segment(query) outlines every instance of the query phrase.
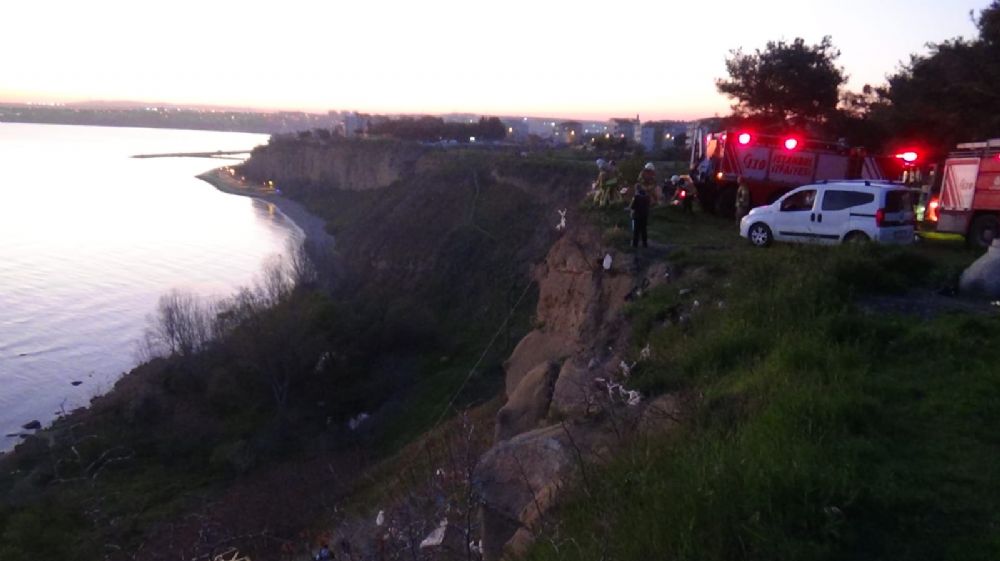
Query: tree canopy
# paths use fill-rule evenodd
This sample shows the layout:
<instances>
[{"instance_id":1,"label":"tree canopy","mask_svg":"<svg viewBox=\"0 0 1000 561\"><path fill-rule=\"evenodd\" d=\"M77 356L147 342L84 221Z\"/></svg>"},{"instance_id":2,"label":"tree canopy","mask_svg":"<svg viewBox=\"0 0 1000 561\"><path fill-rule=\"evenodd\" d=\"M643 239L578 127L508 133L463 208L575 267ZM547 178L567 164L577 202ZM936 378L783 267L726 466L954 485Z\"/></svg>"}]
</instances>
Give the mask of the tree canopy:
<instances>
[{"instance_id":1,"label":"tree canopy","mask_svg":"<svg viewBox=\"0 0 1000 561\"><path fill-rule=\"evenodd\" d=\"M871 117L896 134L922 140L944 151L958 142L1000 137L1000 11L1000 0L995 0L975 18L979 36L971 40L958 38L928 45L931 51L926 55L912 55L908 63L888 79L888 85L879 89L880 101L871 107Z\"/></svg>"},{"instance_id":2,"label":"tree canopy","mask_svg":"<svg viewBox=\"0 0 1000 561\"><path fill-rule=\"evenodd\" d=\"M718 90L736 101L732 108L736 116L771 123L790 121L794 124L823 123L836 113L841 85L847 80L844 70L835 64L841 52L833 46L831 38L827 35L817 45L807 45L802 38L797 38L790 43L783 41L770 41L763 50L757 49L752 53L745 53L740 49L732 50L726 62L729 79L716 80Z\"/></svg>"}]
</instances>

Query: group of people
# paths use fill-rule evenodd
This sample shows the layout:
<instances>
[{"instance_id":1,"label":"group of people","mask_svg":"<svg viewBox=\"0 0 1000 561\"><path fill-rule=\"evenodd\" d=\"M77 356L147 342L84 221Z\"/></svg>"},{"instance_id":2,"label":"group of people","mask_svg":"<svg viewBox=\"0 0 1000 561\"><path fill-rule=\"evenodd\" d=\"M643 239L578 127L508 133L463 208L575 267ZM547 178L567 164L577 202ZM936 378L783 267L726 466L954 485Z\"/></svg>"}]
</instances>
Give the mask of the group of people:
<instances>
[{"instance_id":1,"label":"group of people","mask_svg":"<svg viewBox=\"0 0 1000 561\"><path fill-rule=\"evenodd\" d=\"M631 213L633 237L631 246L638 247L641 241L643 247L648 247L648 237L647 230L650 209L655 206L677 202L686 211L691 211L693 192L691 181L674 174L669 180L664 182L661 191L657 187L656 169L652 162L647 162L640 172L632 189L633 195L628 207ZM625 199L630 191L629 187L621 185L620 175L614 160L598 159L596 162L599 172L594 184L594 201L596 206L602 208Z\"/></svg>"}]
</instances>

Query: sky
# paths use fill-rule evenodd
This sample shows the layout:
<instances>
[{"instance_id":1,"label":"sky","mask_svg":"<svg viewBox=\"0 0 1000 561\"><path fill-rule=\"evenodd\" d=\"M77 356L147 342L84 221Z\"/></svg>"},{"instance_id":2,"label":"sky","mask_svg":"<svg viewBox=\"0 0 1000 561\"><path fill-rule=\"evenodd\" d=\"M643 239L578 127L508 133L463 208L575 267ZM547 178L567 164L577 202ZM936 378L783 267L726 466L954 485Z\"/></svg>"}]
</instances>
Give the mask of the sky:
<instances>
[{"instance_id":1,"label":"sky","mask_svg":"<svg viewBox=\"0 0 1000 561\"><path fill-rule=\"evenodd\" d=\"M605 119L639 114L642 119L688 119L728 113L731 101L716 92L714 80L726 76L725 60L731 49L755 50L770 40L804 38L810 45L831 34L852 89L881 83L914 53L926 53L926 43L977 34L968 12L986 7L990 0L822 0L784 0L689 2L670 0L563 1L387 0L173 0L169 2L101 0L36 0L4 3L0 39L0 101L56 103L96 100L144 101L313 111L352 110L381 113L468 113Z\"/></svg>"}]
</instances>

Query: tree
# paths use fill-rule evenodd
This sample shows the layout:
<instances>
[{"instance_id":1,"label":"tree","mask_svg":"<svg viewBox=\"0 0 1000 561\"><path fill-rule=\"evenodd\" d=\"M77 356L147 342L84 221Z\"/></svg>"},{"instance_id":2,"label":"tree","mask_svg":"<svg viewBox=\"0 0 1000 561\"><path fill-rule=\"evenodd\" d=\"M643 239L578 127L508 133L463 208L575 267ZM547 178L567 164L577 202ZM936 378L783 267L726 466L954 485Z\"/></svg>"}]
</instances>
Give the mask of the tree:
<instances>
[{"instance_id":1,"label":"tree","mask_svg":"<svg viewBox=\"0 0 1000 561\"><path fill-rule=\"evenodd\" d=\"M840 88L848 79L843 70L835 64L841 53L833 46L830 36L825 36L819 44L810 46L800 37L790 43L769 41L764 50L757 49L750 55L739 49L730 51L731 55L725 62L730 78L716 81L718 91L737 101L732 108L736 116L773 124L790 121L794 124L823 123L836 113Z\"/></svg>"},{"instance_id":2,"label":"tree","mask_svg":"<svg viewBox=\"0 0 1000 561\"><path fill-rule=\"evenodd\" d=\"M960 38L929 45L930 51L928 55L911 55L909 62L888 79L888 85L879 90L881 101L871 109L872 118L881 122L897 135L921 140L939 151L945 151L956 142L994 137L1000 133L1000 91L996 86L1000 81L1000 0L994 0L989 7L981 11L976 23L980 36L972 40Z\"/></svg>"}]
</instances>

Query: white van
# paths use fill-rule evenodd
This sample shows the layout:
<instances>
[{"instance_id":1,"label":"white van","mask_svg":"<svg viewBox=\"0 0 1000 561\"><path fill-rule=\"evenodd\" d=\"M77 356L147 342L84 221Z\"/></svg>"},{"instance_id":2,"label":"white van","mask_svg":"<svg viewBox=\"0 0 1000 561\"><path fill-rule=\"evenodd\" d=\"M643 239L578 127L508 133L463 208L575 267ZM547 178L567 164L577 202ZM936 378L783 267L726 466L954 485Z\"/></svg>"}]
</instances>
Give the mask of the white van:
<instances>
[{"instance_id":1,"label":"white van","mask_svg":"<svg viewBox=\"0 0 1000 561\"><path fill-rule=\"evenodd\" d=\"M873 241L881 243L908 244L914 240L914 214L910 190L898 183L861 180L841 180L802 186L788 193L770 205L754 208L740 222L740 234L755 246L764 247L775 241L828 244Z\"/></svg>"}]
</instances>

